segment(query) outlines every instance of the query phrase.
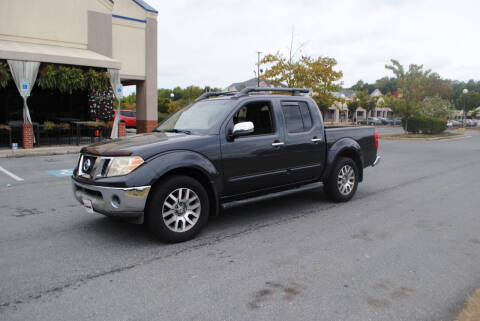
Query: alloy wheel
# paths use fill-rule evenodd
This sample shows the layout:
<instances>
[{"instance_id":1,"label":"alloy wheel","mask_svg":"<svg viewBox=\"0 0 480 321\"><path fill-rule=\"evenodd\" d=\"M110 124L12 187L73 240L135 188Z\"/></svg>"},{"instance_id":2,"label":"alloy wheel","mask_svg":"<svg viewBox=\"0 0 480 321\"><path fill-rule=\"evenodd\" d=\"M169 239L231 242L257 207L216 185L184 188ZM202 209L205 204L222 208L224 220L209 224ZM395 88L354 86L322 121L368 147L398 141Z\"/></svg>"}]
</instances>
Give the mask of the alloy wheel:
<instances>
[{"instance_id":1,"label":"alloy wheel","mask_svg":"<svg viewBox=\"0 0 480 321\"><path fill-rule=\"evenodd\" d=\"M337 186L340 193L345 196L350 194L352 191L354 187L355 183L355 174L354 170L351 165L347 164L341 168L337 177Z\"/></svg>"},{"instance_id":2,"label":"alloy wheel","mask_svg":"<svg viewBox=\"0 0 480 321\"><path fill-rule=\"evenodd\" d=\"M183 187L173 190L165 199L162 208L162 215L165 225L171 230L175 232L185 232L191 229L198 222L201 212L201 203L197 194L193 190Z\"/></svg>"}]
</instances>

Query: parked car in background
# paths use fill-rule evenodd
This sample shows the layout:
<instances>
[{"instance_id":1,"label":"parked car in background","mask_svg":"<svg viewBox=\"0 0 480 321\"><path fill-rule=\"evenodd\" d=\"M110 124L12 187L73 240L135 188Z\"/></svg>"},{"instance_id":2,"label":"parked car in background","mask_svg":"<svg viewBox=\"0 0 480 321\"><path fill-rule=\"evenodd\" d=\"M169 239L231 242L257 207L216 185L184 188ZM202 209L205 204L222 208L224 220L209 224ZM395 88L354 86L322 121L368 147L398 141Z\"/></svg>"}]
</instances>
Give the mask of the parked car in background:
<instances>
[{"instance_id":1,"label":"parked car in background","mask_svg":"<svg viewBox=\"0 0 480 321\"><path fill-rule=\"evenodd\" d=\"M465 122L466 122L466 126L471 127L475 127L477 126L477 122L479 121L472 119L466 119Z\"/></svg>"},{"instance_id":2,"label":"parked car in background","mask_svg":"<svg viewBox=\"0 0 480 321\"><path fill-rule=\"evenodd\" d=\"M392 120L389 120L385 118L381 117L379 119L382 125L388 125L392 124Z\"/></svg>"},{"instance_id":3,"label":"parked car in background","mask_svg":"<svg viewBox=\"0 0 480 321\"><path fill-rule=\"evenodd\" d=\"M463 124L459 121L452 119L447 122L447 127L451 128L454 127L458 127L462 125Z\"/></svg>"},{"instance_id":4,"label":"parked car in background","mask_svg":"<svg viewBox=\"0 0 480 321\"><path fill-rule=\"evenodd\" d=\"M393 120L392 119L392 124L395 125L402 125L402 120L401 118L397 118Z\"/></svg>"},{"instance_id":5,"label":"parked car in background","mask_svg":"<svg viewBox=\"0 0 480 321\"><path fill-rule=\"evenodd\" d=\"M358 121L359 124L372 125L378 125L382 124L381 120L379 118L375 117L369 117L366 119Z\"/></svg>"},{"instance_id":6,"label":"parked car in background","mask_svg":"<svg viewBox=\"0 0 480 321\"><path fill-rule=\"evenodd\" d=\"M126 127L132 127L136 128L136 111L126 110L121 110L120 113L120 120L126 123ZM117 111L115 109L114 114L116 116Z\"/></svg>"}]
</instances>

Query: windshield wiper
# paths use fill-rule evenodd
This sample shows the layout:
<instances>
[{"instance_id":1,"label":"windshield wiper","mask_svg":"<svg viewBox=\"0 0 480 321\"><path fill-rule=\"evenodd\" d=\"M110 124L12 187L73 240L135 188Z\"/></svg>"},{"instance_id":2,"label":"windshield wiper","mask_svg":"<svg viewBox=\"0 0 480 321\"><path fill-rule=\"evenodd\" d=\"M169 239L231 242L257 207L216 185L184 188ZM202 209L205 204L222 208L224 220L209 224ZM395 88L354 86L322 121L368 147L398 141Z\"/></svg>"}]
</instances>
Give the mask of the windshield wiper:
<instances>
[{"instance_id":1,"label":"windshield wiper","mask_svg":"<svg viewBox=\"0 0 480 321\"><path fill-rule=\"evenodd\" d=\"M191 133L191 131L182 129L156 129L153 131L160 132L167 132L180 133L184 133L190 135Z\"/></svg>"}]
</instances>

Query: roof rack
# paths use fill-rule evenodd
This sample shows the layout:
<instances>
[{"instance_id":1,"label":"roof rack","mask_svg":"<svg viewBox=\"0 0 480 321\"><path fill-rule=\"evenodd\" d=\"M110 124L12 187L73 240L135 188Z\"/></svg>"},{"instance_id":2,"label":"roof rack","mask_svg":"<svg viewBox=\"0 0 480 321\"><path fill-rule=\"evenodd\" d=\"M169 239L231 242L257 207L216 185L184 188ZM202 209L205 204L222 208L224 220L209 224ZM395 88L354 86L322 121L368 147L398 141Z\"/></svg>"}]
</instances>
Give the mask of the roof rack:
<instances>
[{"instance_id":1,"label":"roof rack","mask_svg":"<svg viewBox=\"0 0 480 321\"><path fill-rule=\"evenodd\" d=\"M302 94L307 94L312 91L310 90L312 89L302 88L279 88L275 87L271 88L267 87L247 87L243 89L240 92L234 96L236 97L240 97L248 95L252 92L291 92L293 97L294 96L299 96Z\"/></svg>"},{"instance_id":2,"label":"roof rack","mask_svg":"<svg viewBox=\"0 0 480 321\"><path fill-rule=\"evenodd\" d=\"M227 96L232 96L236 94L237 94L237 92L231 91L227 91L223 92L206 92L204 93L195 100L196 101L198 101L210 98L210 97Z\"/></svg>"}]
</instances>

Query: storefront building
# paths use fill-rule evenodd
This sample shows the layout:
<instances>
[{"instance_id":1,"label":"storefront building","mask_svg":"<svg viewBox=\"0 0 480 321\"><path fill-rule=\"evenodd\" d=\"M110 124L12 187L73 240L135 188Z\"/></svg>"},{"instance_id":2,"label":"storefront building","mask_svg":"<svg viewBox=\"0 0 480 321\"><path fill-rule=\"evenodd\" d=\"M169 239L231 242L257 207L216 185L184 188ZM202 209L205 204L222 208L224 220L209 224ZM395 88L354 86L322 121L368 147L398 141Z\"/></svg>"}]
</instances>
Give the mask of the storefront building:
<instances>
[{"instance_id":1,"label":"storefront building","mask_svg":"<svg viewBox=\"0 0 480 321\"><path fill-rule=\"evenodd\" d=\"M36 62L43 64L54 64L76 66L83 69L92 68L98 70L118 72L121 85L136 85L137 109L137 132L149 132L157 123L157 11L142 0L48 0L44 1L32 0L1 0L0 5L0 61L8 61L11 70L11 61ZM35 104L35 100L28 103L33 110L32 122L44 120L54 114L63 113L73 118L83 119L86 114L86 98L71 90L62 100L52 91L51 103L46 103L43 96L41 104ZM0 98L0 123L18 118L18 111L11 108L6 102L12 101ZM33 85L32 97L46 95Z\"/></svg>"}]
</instances>

